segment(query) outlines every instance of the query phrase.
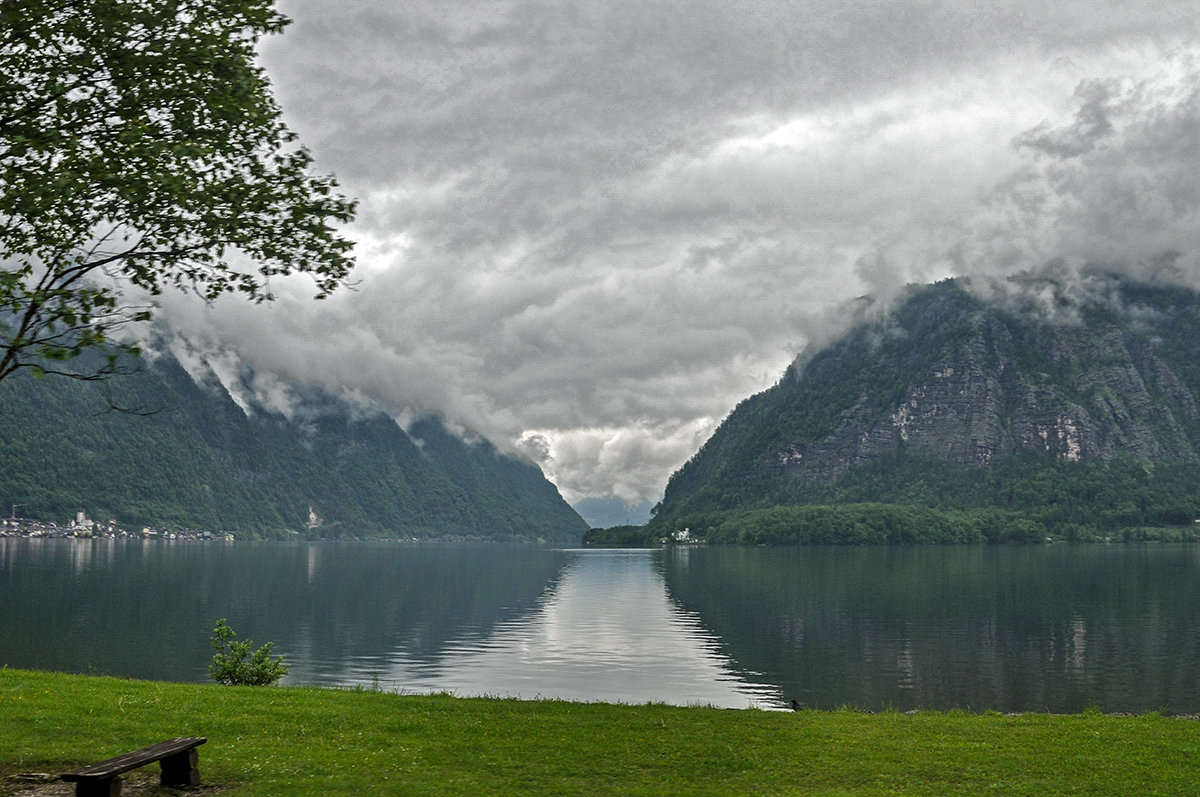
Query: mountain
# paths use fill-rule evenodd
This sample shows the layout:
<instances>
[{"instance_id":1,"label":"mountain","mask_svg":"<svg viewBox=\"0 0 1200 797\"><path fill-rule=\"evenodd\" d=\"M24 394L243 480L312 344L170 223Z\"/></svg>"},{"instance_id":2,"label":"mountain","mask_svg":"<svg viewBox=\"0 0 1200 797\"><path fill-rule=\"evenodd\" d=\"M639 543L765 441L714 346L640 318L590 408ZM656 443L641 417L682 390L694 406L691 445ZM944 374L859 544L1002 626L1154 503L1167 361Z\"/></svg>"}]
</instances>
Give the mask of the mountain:
<instances>
[{"instance_id":1,"label":"mountain","mask_svg":"<svg viewBox=\"0 0 1200 797\"><path fill-rule=\"evenodd\" d=\"M798 358L775 386L740 403L695 456L672 476L648 530L658 536L686 527L709 540L749 542L1023 540L1145 534L1145 526L1173 526L1187 538L1200 508L1200 295L1185 288L1141 284L1093 275L1082 286L1045 279L1010 283L988 293L958 279L912 288L888 315L856 326L829 346Z\"/></svg>"},{"instance_id":2,"label":"mountain","mask_svg":"<svg viewBox=\"0 0 1200 797\"><path fill-rule=\"evenodd\" d=\"M631 504L613 496L603 498L586 498L574 503L573 507L590 526L602 528L632 524L643 525L650 519L652 506L651 501L639 501Z\"/></svg>"},{"instance_id":3,"label":"mountain","mask_svg":"<svg viewBox=\"0 0 1200 797\"><path fill-rule=\"evenodd\" d=\"M288 416L230 392L212 372L192 365L195 379L168 352L139 363L137 372L98 382L19 375L0 382L0 509L33 518L62 521L82 511L99 520L114 518L127 527L153 526L235 531L241 536L272 536L291 531L310 537L463 537L497 539L577 540L587 526L535 465L504 456L488 440L461 440L434 417L419 419L404 429L383 412L365 411L317 390L289 386L290 408Z\"/></svg>"}]
</instances>

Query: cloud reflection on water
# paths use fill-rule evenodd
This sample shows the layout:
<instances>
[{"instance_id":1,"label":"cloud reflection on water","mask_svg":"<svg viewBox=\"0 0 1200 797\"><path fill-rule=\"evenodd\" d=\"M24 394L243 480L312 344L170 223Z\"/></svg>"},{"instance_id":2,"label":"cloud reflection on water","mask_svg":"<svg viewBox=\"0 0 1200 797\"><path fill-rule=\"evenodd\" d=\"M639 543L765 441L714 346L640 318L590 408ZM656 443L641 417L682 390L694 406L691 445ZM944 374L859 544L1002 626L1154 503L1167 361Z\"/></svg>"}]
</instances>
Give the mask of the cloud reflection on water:
<instances>
[{"instance_id":1,"label":"cloud reflection on water","mask_svg":"<svg viewBox=\"0 0 1200 797\"><path fill-rule=\"evenodd\" d=\"M359 661L339 680L403 692L450 692L457 695L563 699L637 704L650 702L683 705L709 705L732 708L773 708L783 704L777 688L749 681L719 649L719 640L670 601L662 575L653 566L654 551L576 551L559 579L550 585L534 612L503 622L488 636L465 635L450 642L436 661L416 661L400 647L385 661Z\"/></svg>"}]
</instances>

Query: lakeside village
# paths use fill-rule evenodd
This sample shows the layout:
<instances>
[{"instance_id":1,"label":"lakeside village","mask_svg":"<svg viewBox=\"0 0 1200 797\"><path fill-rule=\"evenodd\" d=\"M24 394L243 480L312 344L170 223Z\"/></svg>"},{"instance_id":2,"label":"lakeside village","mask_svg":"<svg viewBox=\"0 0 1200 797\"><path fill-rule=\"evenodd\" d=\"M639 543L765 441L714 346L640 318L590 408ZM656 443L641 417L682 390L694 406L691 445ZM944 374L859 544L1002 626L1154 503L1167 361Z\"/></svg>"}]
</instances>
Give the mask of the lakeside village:
<instances>
[{"instance_id":1,"label":"lakeside village","mask_svg":"<svg viewBox=\"0 0 1200 797\"><path fill-rule=\"evenodd\" d=\"M96 521L79 511L74 519L61 527L58 523L15 517L15 507L13 514L6 518L0 518L0 537L111 539L127 539L212 540L231 541L235 538L231 532L213 532L179 528L165 530L143 527L139 530L130 530L123 527L114 519L103 522Z\"/></svg>"}]
</instances>

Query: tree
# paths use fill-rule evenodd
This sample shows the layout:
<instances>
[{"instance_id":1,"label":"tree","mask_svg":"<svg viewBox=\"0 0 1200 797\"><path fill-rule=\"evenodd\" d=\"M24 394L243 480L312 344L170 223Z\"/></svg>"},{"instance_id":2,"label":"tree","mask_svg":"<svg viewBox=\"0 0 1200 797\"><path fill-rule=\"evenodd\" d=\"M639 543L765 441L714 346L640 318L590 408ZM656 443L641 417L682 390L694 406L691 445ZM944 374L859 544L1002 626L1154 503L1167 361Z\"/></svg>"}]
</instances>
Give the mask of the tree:
<instances>
[{"instance_id":1,"label":"tree","mask_svg":"<svg viewBox=\"0 0 1200 797\"><path fill-rule=\"evenodd\" d=\"M231 641L236 634L224 618L217 620L210 642L215 652L209 668L211 677L218 683L224 685L246 685L250 686L273 685L287 673L288 669L281 656L271 660L270 653L274 643L268 642L251 654L252 640Z\"/></svg>"},{"instance_id":2,"label":"tree","mask_svg":"<svg viewBox=\"0 0 1200 797\"><path fill-rule=\"evenodd\" d=\"M254 62L256 44L263 35L281 32L288 22L267 0L0 0L0 380L20 369L79 376L60 365L92 347L111 346L107 365L88 379L114 371L118 351L137 352L136 345L113 340L121 326L151 319L153 297L168 288L192 291L209 302L226 293L239 293L256 302L271 299L271 278L292 273L309 274L321 299L345 282L352 264L349 244L336 229L353 218L354 203L337 193L334 177L309 174L312 157L283 122L263 70Z\"/></svg>"}]
</instances>

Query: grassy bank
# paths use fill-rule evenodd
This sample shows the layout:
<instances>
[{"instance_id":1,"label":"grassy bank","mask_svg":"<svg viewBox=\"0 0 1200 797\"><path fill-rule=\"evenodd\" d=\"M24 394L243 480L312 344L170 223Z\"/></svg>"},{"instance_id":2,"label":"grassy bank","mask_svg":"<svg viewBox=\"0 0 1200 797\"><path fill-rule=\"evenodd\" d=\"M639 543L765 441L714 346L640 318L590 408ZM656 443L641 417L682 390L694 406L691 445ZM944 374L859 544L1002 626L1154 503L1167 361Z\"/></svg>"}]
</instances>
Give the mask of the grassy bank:
<instances>
[{"instance_id":1,"label":"grassy bank","mask_svg":"<svg viewBox=\"0 0 1200 797\"><path fill-rule=\"evenodd\" d=\"M940 713L776 712L455 698L293 688L256 688L146 682L0 669L0 795L19 788L7 775L35 771L58 772L177 735L203 735L210 740L201 750L200 768L205 784L226 784L230 795L513 794L593 795L780 794L1192 794L1200 777L1200 723L1158 716L1116 717L1093 713L1071 716Z\"/></svg>"}]
</instances>

